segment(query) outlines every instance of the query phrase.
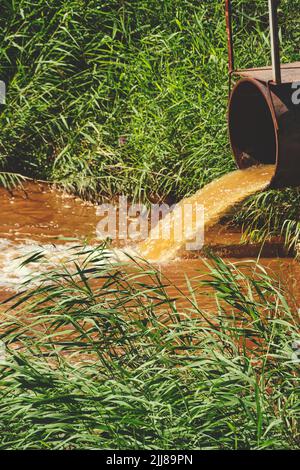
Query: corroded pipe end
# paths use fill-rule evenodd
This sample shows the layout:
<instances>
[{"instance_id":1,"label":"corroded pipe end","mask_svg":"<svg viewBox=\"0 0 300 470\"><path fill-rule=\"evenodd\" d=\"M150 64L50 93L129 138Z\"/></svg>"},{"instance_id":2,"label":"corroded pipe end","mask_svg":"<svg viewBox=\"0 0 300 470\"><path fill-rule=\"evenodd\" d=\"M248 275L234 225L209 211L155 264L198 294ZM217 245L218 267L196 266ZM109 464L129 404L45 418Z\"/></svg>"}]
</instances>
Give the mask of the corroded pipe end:
<instances>
[{"instance_id":1,"label":"corroded pipe end","mask_svg":"<svg viewBox=\"0 0 300 470\"><path fill-rule=\"evenodd\" d=\"M228 122L230 142L237 165L241 169L260 164L274 164L276 169L268 187L277 188L300 185L300 106L293 102L294 90L291 84L277 85L264 83L255 79L247 78L239 81L232 91L229 102L228 115Z\"/></svg>"}]
</instances>

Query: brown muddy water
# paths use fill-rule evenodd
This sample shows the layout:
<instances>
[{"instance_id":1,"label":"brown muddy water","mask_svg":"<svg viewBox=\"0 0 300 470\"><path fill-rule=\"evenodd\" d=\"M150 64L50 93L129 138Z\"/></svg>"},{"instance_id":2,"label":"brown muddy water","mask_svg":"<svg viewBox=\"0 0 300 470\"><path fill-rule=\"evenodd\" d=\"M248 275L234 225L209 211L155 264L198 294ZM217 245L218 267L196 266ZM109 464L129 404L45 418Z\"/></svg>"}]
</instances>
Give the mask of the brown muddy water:
<instances>
[{"instance_id":1,"label":"brown muddy water","mask_svg":"<svg viewBox=\"0 0 300 470\"><path fill-rule=\"evenodd\" d=\"M42 249L46 256L50 265L56 265L67 260L72 246L84 241L91 245L98 243L96 228L99 218L96 212L96 206L82 201L78 198L63 193L44 184L26 183L23 188L9 192L0 188L0 298L5 298L20 288L22 282L36 272L38 264L30 264L21 268L20 259ZM241 234L216 224L226 210L249 195L264 188L273 172L271 168L261 168L256 171L234 172L213 183L189 198L189 202L197 201L204 205L205 213L205 241L207 245L223 249L229 260L244 265L242 269L250 272L255 269L255 263L250 261L251 247L240 247L239 243ZM165 240L146 241L139 245L139 252L144 256L155 260L157 265L167 280L169 294L178 299L180 292L188 294L186 278L192 279L191 283L193 287L207 270L203 257L199 255L193 259L184 259L180 256L182 252L182 241L179 247L171 237L168 248ZM273 256L260 258L260 263L275 277L280 279L286 286L293 297L299 298L297 285L300 278L300 264L290 258ZM173 260L166 253L167 248L171 251ZM233 245L237 250L231 251ZM238 260L233 257L238 254ZM258 248L254 254L260 252ZM195 230L200 229L196 225ZM273 254L272 249L269 254Z\"/></svg>"}]
</instances>

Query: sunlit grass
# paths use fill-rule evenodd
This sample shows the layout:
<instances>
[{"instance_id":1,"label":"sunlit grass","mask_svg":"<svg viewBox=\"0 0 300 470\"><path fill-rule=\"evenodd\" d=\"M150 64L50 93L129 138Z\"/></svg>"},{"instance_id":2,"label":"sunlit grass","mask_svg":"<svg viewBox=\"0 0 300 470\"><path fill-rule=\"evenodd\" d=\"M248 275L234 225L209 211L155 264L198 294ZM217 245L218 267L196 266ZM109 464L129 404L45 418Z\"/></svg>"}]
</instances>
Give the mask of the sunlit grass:
<instances>
[{"instance_id":1,"label":"sunlit grass","mask_svg":"<svg viewBox=\"0 0 300 470\"><path fill-rule=\"evenodd\" d=\"M111 265L102 247L74 257L68 264L38 276L39 287L24 286L25 292L2 306L1 338L6 348L0 351L0 448L5 449L94 449L295 449L299 447L299 365L295 360L293 345L299 338L298 307L289 301L276 281L258 267L255 274L249 278L232 265L227 266L220 260L212 260L209 281L196 283L196 293L191 288L188 297L178 290L179 303L167 293L167 279L150 266L128 270L122 265ZM7 82L7 105L0 111L0 184L9 187L21 181L19 174L57 182L67 189L89 199L125 193L131 198L149 200L170 195L178 199L193 192L234 167L227 136L226 109L228 86L224 2L215 0L133 0L129 1L67 0L5 0L1 6L0 31L0 79ZM268 192L250 199L235 219L240 223L245 223L252 238L266 236L283 230L289 244L297 245L299 236L298 190ZM235 36L237 67L269 64L268 19L266 1L249 2L235 0ZM300 1L281 1L281 16L284 62L298 60ZM214 301L202 303L196 294L207 290ZM184 298L187 308L180 307Z\"/></svg>"},{"instance_id":2,"label":"sunlit grass","mask_svg":"<svg viewBox=\"0 0 300 470\"><path fill-rule=\"evenodd\" d=\"M39 276L39 287L27 290L10 301L1 326L1 338L5 345L6 359L1 362L0 395L0 447L6 449L294 449L299 447L299 366L293 345L299 337L299 321L292 301L288 304L281 287L258 265L251 276L246 276L237 266L224 264L220 259L211 260L204 281L198 280L187 296L178 291L180 302L185 297L186 307L179 307L175 294L171 299L167 292L168 281L157 270L138 261L134 266L114 265L109 262L103 246L74 256L72 265L62 266ZM208 292L212 301L199 296L199 292Z\"/></svg>"},{"instance_id":3,"label":"sunlit grass","mask_svg":"<svg viewBox=\"0 0 300 470\"><path fill-rule=\"evenodd\" d=\"M5 0L0 20L0 79L7 82L7 105L1 108L0 127L0 157L2 173L0 183L11 184L11 174L20 174L58 182L67 189L89 198L110 197L122 193L136 199L149 200L170 196L174 200L193 193L208 182L234 168L227 135L226 110L228 87L224 2L219 0L133 0L129 1L67 0L34 0ZM267 6L265 0L250 2L235 0L234 8L236 67L267 65L270 61ZM299 5L298 1L281 1L280 16L283 62L297 60ZM254 229L264 235L264 223L270 219L272 230L279 231L268 216L273 200L272 196L263 207L260 199L255 200L260 222ZM298 192L285 192L279 209L286 219L295 220L292 204ZM251 219L250 212L243 210L240 219L248 224Z\"/></svg>"}]
</instances>

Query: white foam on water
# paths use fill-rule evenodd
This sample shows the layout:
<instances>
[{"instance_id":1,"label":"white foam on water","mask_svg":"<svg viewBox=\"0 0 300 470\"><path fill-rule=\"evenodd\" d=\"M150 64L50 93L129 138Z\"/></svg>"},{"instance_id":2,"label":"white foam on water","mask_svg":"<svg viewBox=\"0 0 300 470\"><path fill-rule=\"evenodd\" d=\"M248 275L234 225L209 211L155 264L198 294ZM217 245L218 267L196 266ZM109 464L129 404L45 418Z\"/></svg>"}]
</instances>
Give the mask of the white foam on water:
<instances>
[{"instance_id":1,"label":"white foam on water","mask_svg":"<svg viewBox=\"0 0 300 470\"><path fill-rule=\"evenodd\" d=\"M80 246L80 243L69 242L57 245L51 244L42 244L29 240L17 244L9 240L0 238L0 286L1 290L18 291L24 289L24 283L28 283L27 287L32 287L40 284L41 280L39 276L52 269L67 266L71 273L74 268L72 261L76 261L79 265L92 251L96 254L96 246L90 245ZM100 265L116 263L125 263L130 261L130 258L136 257L136 253L133 249L127 248L126 250L116 249L106 249L101 256L97 256L97 264ZM32 261L23 265L23 263L26 259L39 254L43 255L36 262Z\"/></svg>"},{"instance_id":2,"label":"white foam on water","mask_svg":"<svg viewBox=\"0 0 300 470\"><path fill-rule=\"evenodd\" d=\"M17 244L5 239L0 239L0 287L9 290L17 291L23 287L21 285L32 280L31 285L39 284L38 276L54 268L61 266L70 264L70 260L76 258L77 261L86 257L89 251L96 247L88 246L78 248L78 244L72 243L66 243L62 245L44 244L39 244L29 240L21 244ZM107 250L103 258L103 262L117 259L117 255L113 251ZM35 255L43 255L37 262L32 261L23 265L23 261ZM79 250L81 255L77 257Z\"/></svg>"}]
</instances>

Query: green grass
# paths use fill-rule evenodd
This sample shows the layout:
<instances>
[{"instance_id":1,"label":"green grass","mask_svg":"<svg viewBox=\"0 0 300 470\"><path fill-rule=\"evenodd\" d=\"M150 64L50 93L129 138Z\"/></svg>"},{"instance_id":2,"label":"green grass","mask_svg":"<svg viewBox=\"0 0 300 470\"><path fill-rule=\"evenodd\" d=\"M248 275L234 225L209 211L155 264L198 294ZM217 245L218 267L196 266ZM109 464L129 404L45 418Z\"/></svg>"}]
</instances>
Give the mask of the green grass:
<instances>
[{"instance_id":1,"label":"green grass","mask_svg":"<svg viewBox=\"0 0 300 470\"><path fill-rule=\"evenodd\" d=\"M177 300L166 293L168 281L152 267L137 267L129 273L125 266L108 264L102 246L92 252L81 255L70 253L74 266L59 267L39 277L39 287L24 286L24 293L11 300L1 324L1 339L5 345L5 359L0 362L0 449L299 449L299 365L294 359L293 343L300 338L296 303L289 302L280 285L259 266L249 278L233 265L226 265L219 259L211 261L209 282L196 282L196 292L191 287L188 297L178 290ZM106 0L2 0L0 23L0 79L7 82L7 105L0 110L0 184L9 187L29 177L52 181L86 198L112 197L120 192L141 201L169 197L177 199L194 192L208 182L234 168L227 136L226 109L228 86L224 2L220 0ZM300 234L298 205L299 190L270 191L249 199L234 218L237 223L244 224L251 238L261 238L283 231L289 244L297 245ZM234 0L237 67L269 64L268 23L266 1L249 2ZM282 53L284 61L299 60L299 0L281 2L280 18L284 40ZM208 289L211 293L211 303L196 300L196 293ZM188 308L179 307L184 297ZM96 277L102 286L94 286Z\"/></svg>"},{"instance_id":2,"label":"green grass","mask_svg":"<svg viewBox=\"0 0 300 470\"><path fill-rule=\"evenodd\" d=\"M0 22L0 78L8 84L7 104L0 115L0 167L3 171L0 181L7 186L16 180L18 174L57 182L69 190L88 198L110 197L122 193L136 199L145 200L169 197L173 200L191 194L208 182L234 168L227 136L226 109L228 86L224 2L220 0L133 0L129 1L67 0L4 0ZM250 2L234 0L236 67L265 65L270 62L267 7L265 0ZM281 34L283 38L282 61L298 60L299 30L298 26L300 1L281 1L280 14ZM254 198L260 221L254 228L262 234L265 223L270 220L273 230L278 231L267 215L274 199L271 194L266 205ZM294 220L293 202L298 193L294 191L285 191L278 206L285 219ZM238 217L248 224L252 215L244 209Z\"/></svg>"},{"instance_id":3,"label":"green grass","mask_svg":"<svg viewBox=\"0 0 300 470\"><path fill-rule=\"evenodd\" d=\"M79 248L69 256L74 260L68 266L61 266L39 277L39 287L27 289L12 300L1 326L1 337L6 349L6 359L1 361L0 398L0 449L298 449L300 444L299 423L299 364L295 360L293 344L299 337L299 321L294 303L288 302L280 285L258 265L251 276L247 276L236 266L214 258L207 269L209 276L199 278L186 296L180 291L171 298L166 292L168 281L152 267L139 266L138 262L128 271L125 265L110 265L103 246L88 252ZM204 298L197 301L199 291L210 293L210 303ZM186 308L180 307L175 297L185 298Z\"/></svg>"},{"instance_id":4,"label":"green grass","mask_svg":"<svg viewBox=\"0 0 300 470\"><path fill-rule=\"evenodd\" d=\"M300 237L299 225L300 215L299 207L300 199L300 193L299 188L293 189L289 188L281 191L272 190L261 193L251 197L244 203L241 206L233 216L233 220L236 224L244 226L243 237L244 241L263 242L273 236L281 235L287 247L296 253L299 249Z\"/></svg>"},{"instance_id":5,"label":"green grass","mask_svg":"<svg viewBox=\"0 0 300 470\"><path fill-rule=\"evenodd\" d=\"M143 198L174 193L178 198L233 166L226 143L225 110L227 86L222 6L219 1L213 7L198 2L158 1L102 2L57 1L21 2L6 2L6 10L1 27L1 73L8 82L8 103L1 120L1 153L10 168L32 176L53 179L85 196L99 192L110 195L120 192ZM221 140L223 144L222 155L227 161L227 166L214 166ZM120 145L121 136L125 136L126 145ZM220 105L223 116L220 123ZM207 166L208 155L212 164ZM214 143L214 136L220 141Z\"/></svg>"},{"instance_id":6,"label":"green grass","mask_svg":"<svg viewBox=\"0 0 300 470\"><path fill-rule=\"evenodd\" d=\"M7 82L8 92L7 103L0 121L0 146L2 163L10 168L32 176L59 181L69 188L79 191L84 195L92 191L110 194L125 192L137 197L145 197L174 193L178 197L193 192L208 181L233 168L226 132L226 102L228 89L226 40L223 1L176 0L108 1L100 3L96 0L53 0L49 2L21 0L13 1L6 0L0 26L0 76ZM266 30L267 22L267 10L264 1L257 1L255 7L239 0L235 2L238 35L236 45L238 66L267 64L269 54ZM284 58L291 60L296 57L292 52L291 44L297 36L293 21L289 20L284 36L292 36L286 45ZM290 18L292 13L285 7L285 15Z\"/></svg>"}]
</instances>

